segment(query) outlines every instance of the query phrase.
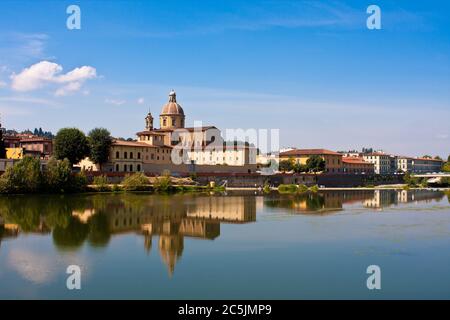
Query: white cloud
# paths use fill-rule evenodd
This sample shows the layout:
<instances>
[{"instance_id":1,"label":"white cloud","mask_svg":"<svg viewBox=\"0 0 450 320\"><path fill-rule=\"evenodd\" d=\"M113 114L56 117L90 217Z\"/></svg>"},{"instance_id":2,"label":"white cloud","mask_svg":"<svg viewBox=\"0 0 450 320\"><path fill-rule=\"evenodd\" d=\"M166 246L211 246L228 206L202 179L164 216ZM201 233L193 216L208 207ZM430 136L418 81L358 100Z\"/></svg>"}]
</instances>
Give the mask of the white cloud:
<instances>
[{"instance_id":1,"label":"white cloud","mask_svg":"<svg viewBox=\"0 0 450 320\"><path fill-rule=\"evenodd\" d=\"M6 87L7 85L7 83L3 81L0 80L0 89Z\"/></svg>"},{"instance_id":2,"label":"white cloud","mask_svg":"<svg viewBox=\"0 0 450 320\"><path fill-rule=\"evenodd\" d=\"M76 68L65 74L61 74L63 68L61 65L47 61L42 61L24 69L18 74L13 73L11 76L12 81L11 86L12 89L18 91L30 91L38 89L50 84L59 84L63 87L58 88L55 93L56 96L63 96L78 91L86 80L96 78L97 76L96 69L90 66L83 66L79 68Z\"/></svg>"},{"instance_id":3,"label":"white cloud","mask_svg":"<svg viewBox=\"0 0 450 320\"><path fill-rule=\"evenodd\" d=\"M126 102L125 100L109 99L105 99L105 103L110 104L116 105L118 106L122 105Z\"/></svg>"},{"instance_id":4,"label":"white cloud","mask_svg":"<svg viewBox=\"0 0 450 320\"><path fill-rule=\"evenodd\" d=\"M143 104L145 102L144 97L143 99L142 97L138 99L137 102L139 104Z\"/></svg>"},{"instance_id":5,"label":"white cloud","mask_svg":"<svg viewBox=\"0 0 450 320\"><path fill-rule=\"evenodd\" d=\"M60 88L55 92L55 96L65 96L71 93L78 91L81 87L81 83L79 82L70 82L70 83Z\"/></svg>"}]
</instances>

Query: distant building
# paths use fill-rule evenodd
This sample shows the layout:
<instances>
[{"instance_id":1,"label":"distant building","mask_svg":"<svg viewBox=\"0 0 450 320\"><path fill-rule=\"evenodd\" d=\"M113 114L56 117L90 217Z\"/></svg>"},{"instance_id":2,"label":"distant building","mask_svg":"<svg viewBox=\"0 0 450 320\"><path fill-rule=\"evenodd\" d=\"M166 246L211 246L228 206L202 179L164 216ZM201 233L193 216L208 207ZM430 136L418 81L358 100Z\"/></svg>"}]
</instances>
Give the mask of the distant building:
<instances>
[{"instance_id":1,"label":"distant building","mask_svg":"<svg viewBox=\"0 0 450 320\"><path fill-rule=\"evenodd\" d=\"M391 159L390 155L383 153L375 152L377 153L370 153L363 155L363 159L366 161L374 164L374 170L375 174L392 174Z\"/></svg>"},{"instance_id":2,"label":"distant building","mask_svg":"<svg viewBox=\"0 0 450 320\"><path fill-rule=\"evenodd\" d=\"M103 166L102 171L127 172L147 172L161 169L161 167L157 168L153 165L166 165L168 170L184 171L192 169L196 165L203 166L242 167L249 171L256 171L256 148L245 143L234 143L228 144L224 143L219 129L213 126L185 128L185 116L183 108L177 103L175 91L170 91L169 100L163 107L159 118L160 124L160 129L155 129L153 123L154 118L150 112L145 117L145 130L137 133L137 141L129 141L115 140L112 145L108 163ZM79 165L82 169L96 171L101 169L89 160L85 159Z\"/></svg>"},{"instance_id":3,"label":"distant building","mask_svg":"<svg viewBox=\"0 0 450 320\"><path fill-rule=\"evenodd\" d=\"M20 156L29 155L46 159L50 158L53 153L53 143L52 139L40 137L28 134L16 134L12 135L4 135L4 139L5 147L10 149L10 153L12 157L8 159L21 159L17 157L20 149L23 149Z\"/></svg>"},{"instance_id":4,"label":"distant building","mask_svg":"<svg viewBox=\"0 0 450 320\"><path fill-rule=\"evenodd\" d=\"M413 160L415 160L411 157L401 156L397 156L397 171L406 172L412 172L413 168Z\"/></svg>"},{"instance_id":5,"label":"distant building","mask_svg":"<svg viewBox=\"0 0 450 320\"><path fill-rule=\"evenodd\" d=\"M312 156L318 156L325 160L325 172L330 173L343 173L342 154L332 151L324 149L295 149L290 151L282 152L279 156L280 160L287 160L291 159L300 164L305 165L308 159Z\"/></svg>"},{"instance_id":6,"label":"distant building","mask_svg":"<svg viewBox=\"0 0 450 320\"><path fill-rule=\"evenodd\" d=\"M427 158L414 158L412 161L412 172L415 173L427 173L440 172L444 163L444 161L443 160Z\"/></svg>"},{"instance_id":7,"label":"distant building","mask_svg":"<svg viewBox=\"0 0 450 320\"><path fill-rule=\"evenodd\" d=\"M342 158L343 168L343 172L347 173L358 174L373 174L374 172L374 164L370 162L366 161L361 157L344 157Z\"/></svg>"}]
</instances>

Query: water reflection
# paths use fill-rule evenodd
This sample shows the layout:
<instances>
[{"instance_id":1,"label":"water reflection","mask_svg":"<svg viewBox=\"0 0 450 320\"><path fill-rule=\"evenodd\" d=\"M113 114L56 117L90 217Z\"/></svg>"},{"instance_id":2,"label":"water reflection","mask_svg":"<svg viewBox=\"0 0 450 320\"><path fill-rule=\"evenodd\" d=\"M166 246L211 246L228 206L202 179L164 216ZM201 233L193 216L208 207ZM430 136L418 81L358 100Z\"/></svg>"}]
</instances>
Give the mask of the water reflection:
<instances>
[{"instance_id":1,"label":"water reflection","mask_svg":"<svg viewBox=\"0 0 450 320\"><path fill-rule=\"evenodd\" d=\"M166 196L130 195L110 195L51 197L12 197L0 198L0 210L2 219L0 223L0 243L3 238L17 237L21 233L51 234L56 248L61 251L70 251L77 250L87 243L92 247L106 247L112 236L127 233L137 233L143 237L144 248L148 253L152 249L154 237L159 237L157 244L161 258L167 266L170 276L174 271L176 263L183 253L185 237L212 240L220 236L220 223L246 223L256 221L256 198L240 196L188 196L184 195Z\"/></svg>"},{"instance_id":2,"label":"water reflection","mask_svg":"<svg viewBox=\"0 0 450 320\"><path fill-rule=\"evenodd\" d=\"M264 203L267 207L288 209L294 213L322 215L331 214L344 210L344 205L357 204L361 204L363 208L381 209L387 207L404 203L415 202L422 202L439 201L444 198L445 193L440 191L426 190L354 190L350 191L326 191L318 193L306 193L295 195L282 196L276 195L269 196L265 198Z\"/></svg>"},{"instance_id":3,"label":"water reflection","mask_svg":"<svg viewBox=\"0 0 450 320\"><path fill-rule=\"evenodd\" d=\"M446 195L442 192L427 190L356 190L352 191L332 191L294 195L280 195L276 193L264 196L244 195L211 196L199 195L177 195L167 196L130 194L110 195L49 196L31 197L18 196L0 197L0 247L2 240L18 237L23 233L46 234L52 237L55 247L60 251L76 251L86 244L93 248L106 248L114 235L133 233L142 237L144 249L148 254L156 244L161 260L166 264L169 274L172 275L178 260L182 256L185 244L185 237L212 240L220 236L220 223L231 223L238 224L256 221L257 199L262 201L264 207L286 209L292 213L322 215L331 214L344 210L346 205L356 204L364 208L373 208L378 209L404 203L440 200Z\"/></svg>"}]
</instances>

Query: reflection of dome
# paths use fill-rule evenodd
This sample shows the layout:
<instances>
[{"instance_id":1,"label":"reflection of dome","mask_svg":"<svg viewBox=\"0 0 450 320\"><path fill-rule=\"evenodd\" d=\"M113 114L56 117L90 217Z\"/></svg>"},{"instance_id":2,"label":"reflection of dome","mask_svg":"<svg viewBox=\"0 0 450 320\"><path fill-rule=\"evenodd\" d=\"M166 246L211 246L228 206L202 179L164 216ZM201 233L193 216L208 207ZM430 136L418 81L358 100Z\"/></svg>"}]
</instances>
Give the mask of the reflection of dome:
<instances>
[{"instance_id":1,"label":"reflection of dome","mask_svg":"<svg viewBox=\"0 0 450 320\"><path fill-rule=\"evenodd\" d=\"M166 265L168 269L169 274L170 278L173 275L176 263L181 256L184 248L184 240L182 235L161 235L159 241L159 248L161 257L163 261Z\"/></svg>"},{"instance_id":2,"label":"reflection of dome","mask_svg":"<svg viewBox=\"0 0 450 320\"><path fill-rule=\"evenodd\" d=\"M180 105L176 102L176 95L175 91L172 90L169 94L169 102L163 106L161 113L161 115L184 115L184 111Z\"/></svg>"}]
</instances>

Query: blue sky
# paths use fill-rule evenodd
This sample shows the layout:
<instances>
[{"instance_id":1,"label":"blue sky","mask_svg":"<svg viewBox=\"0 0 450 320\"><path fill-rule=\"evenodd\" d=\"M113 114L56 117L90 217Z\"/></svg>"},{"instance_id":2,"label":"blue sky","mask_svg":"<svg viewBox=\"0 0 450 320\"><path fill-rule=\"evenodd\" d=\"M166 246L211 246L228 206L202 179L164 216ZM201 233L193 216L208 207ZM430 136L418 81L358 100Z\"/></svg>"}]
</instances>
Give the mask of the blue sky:
<instances>
[{"instance_id":1,"label":"blue sky","mask_svg":"<svg viewBox=\"0 0 450 320\"><path fill-rule=\"evenodd\" d=\"M107 127L114 136L131 137L145 125L143 119L150 106L153 116L158 116L170 90L175 88L179 102L186 111L188 126L199 120L223 128L280 128L281 146L314 147L341 150L373 146L392 153L412 155L437 154L447 157L450 152L450 4L446 1L222 1L162 1L1 1L0 6L0 110L4 127L22 130L37 127L54 131L67 126L76 126L86 131L98 126ZM376 3L382 11L382 30L368 30L366 26L366 7ZM66 25L66 7L75 3L81 7L81 30L67 30ZM32 71L26 69L36 65L44 68ZM41 72L37 79L34 72Z\"/></svg>"}]
</instances>

